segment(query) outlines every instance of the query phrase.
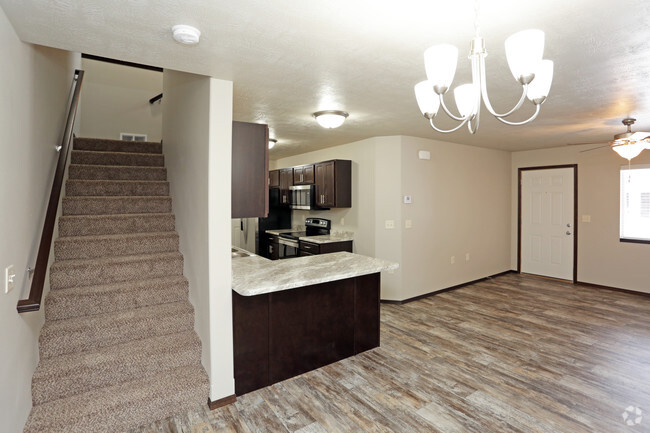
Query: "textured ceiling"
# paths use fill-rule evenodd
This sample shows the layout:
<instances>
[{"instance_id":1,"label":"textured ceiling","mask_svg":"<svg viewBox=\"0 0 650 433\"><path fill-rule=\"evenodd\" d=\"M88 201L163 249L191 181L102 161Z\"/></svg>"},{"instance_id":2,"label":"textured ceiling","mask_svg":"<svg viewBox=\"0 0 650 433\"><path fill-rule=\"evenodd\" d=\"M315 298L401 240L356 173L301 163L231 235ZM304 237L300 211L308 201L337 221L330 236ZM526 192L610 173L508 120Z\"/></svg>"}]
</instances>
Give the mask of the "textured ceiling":
<instances>
[{"instance_id":1,"label":"textured ceiling","mask_svg":"<svg viewBox=\"0 0 650 433\"><path fill-rule=\"evenodd\" d=\"M569 142L604 140L625 129L619 121L628 115L638 119L635 129L650 131L650 5L647 0L482 0L480 7L480 27L487 44L487 82L492 104L499 112L511 108L521 92L511 75L504 56L503 42L510 34L530 27L546 31L545 57L555 61L555 74L552 90L537 120L527 126L515 127L500 124L483 108L479 132L472 137L465 129L445 135L432 131L416 106L412 85L425 78L422 55L426 47L444 41L458 46L461 54L454 85L470 81L469 61L465 58L474 29L474 1L356 0L300 1L290 0L158 0L0 0L1 5L22 41L78 52L212 76L234 82L234 119L268 124L279 143L270 155L275 158L376 136L409 135L506 150L519 150L561 146ZM343 126L335 130L323 130L310 115L313 111L341 108L351 114ZM191 48L172 41L170 30L176 23L196 26L202 31L201 43Z\"/></svg>"}]
</instances>

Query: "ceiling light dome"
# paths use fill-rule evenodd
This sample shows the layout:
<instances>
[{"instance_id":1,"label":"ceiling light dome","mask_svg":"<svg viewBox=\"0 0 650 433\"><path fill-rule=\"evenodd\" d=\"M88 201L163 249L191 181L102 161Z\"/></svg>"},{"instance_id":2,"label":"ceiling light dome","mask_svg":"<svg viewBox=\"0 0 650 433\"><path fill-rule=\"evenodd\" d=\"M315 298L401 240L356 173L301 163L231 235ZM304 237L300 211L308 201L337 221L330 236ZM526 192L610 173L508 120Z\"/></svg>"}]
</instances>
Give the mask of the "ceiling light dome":
<instances>
[{"instance_id":1,"label":"ceiling light dome","mask_svg":"<svg viewBox=\"0 0 650 433\"><path fill-rule=\"evenodd\" d=\"M176 25L172 27L173 39L182 44L189 45L193 45L198 44L201 33L197 28L187 25Z\"/></svg>"},{"instance_id":2,"label":"ceiling light dome","mask_svg":"<svg viewBox=\"0 0 650 433\"><path fill-rule=\"evenodd\" d=\"M270 138L268 141L268 149L272 149L275 145L277 143L277 139Z\"/></svg>"},{"instance_id":3,"label":"ceiling light dome","mask_svg":"<svg viewBox=\"0 0 650 433\"><path fill-rule=\"evenodd\" d=\"M330 129L336 128L342 125L346 118L350 115L346 112L337 110L326 110L313 113L313 116L322 127Z\"/></svg>"}]
</instances>

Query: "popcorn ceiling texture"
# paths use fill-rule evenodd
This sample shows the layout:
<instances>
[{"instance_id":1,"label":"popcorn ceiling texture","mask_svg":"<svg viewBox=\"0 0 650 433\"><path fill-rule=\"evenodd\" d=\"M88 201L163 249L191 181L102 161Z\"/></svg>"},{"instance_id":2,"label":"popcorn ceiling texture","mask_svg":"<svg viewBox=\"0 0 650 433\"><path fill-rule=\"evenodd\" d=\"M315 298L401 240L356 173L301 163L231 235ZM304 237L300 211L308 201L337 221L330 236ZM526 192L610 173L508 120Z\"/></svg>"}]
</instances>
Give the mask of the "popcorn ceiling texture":
<instances>
[{"instance_id":1,"label":"popcorn ceiling texture","mask_svg":"<svg viewBox=\"0 0 650 433\"><path fill-rule=\"evenodd\" d=\"M188 299L188 281L183 275L183 258L178 249L178 239L160 143L127 142L99 139L76 138L63 203L63 215L59 220L59 236L54 245L55 260L50 269L50 291L44 303L46 321L39 339L40 360L32 380L33 407L24 432L110 432L127 430L205 404L208 394L209 381L201 362L201 342L194 330L194 310Z\"/></svg>"}]
</instances>

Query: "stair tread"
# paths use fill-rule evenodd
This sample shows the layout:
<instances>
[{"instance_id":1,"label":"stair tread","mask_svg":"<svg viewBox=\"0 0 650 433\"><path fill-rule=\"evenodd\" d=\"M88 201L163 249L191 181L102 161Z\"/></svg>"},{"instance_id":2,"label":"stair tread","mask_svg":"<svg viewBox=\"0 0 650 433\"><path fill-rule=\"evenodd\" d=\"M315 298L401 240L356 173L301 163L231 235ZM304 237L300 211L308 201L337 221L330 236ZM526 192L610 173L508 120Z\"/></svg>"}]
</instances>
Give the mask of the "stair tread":
<instances>
[{"instance_id":1,"label":"stair tread","mask_svg":"<svg viewBox=\"0 0 650 433\"><path fill-rule=\"evenodd\" d=\"M106 166L139 166L164 167L164 155L155 153L122 152L116 151L73 150L71 151L71 163L80 164Z\"/></svg>"},{"instance_id":2,"label":"stair tread","mask_svg":"<svg viewBox=\"0 0 650 433\"><path fill-rule=\"evenodd\" d=\"M100 154L117 155L140 156L140 155L144 156L148 156L156 158L159 158L163 156L162 154L156 154L145 152L131 152L115 151L95 150L77 149L73 149L72 152L83 154L81 153L90 154Z\"/></svg>"},{"instance_id":3,"label":"stair tread","mask_svg":"<svg viewBox=\"0 0 650 433\"><path fill-rule=\"evenodd\" d=\"M109 263L127 263L141 261L145 261L165 259L171 258L176 259L184 257L180 252L165 252L163 253L142 254L110 257L104 258L80 259L61 260L53 262L50 269L50 272L56 272L60 270L64 270L69 267L92 266L98 266Z\"/></svg>"},{"instance_id":4,"label":"stair tread","mask_svg":"<svg viewBox=\"0 0 650 433\"><path fill-rule=\"evenodd\" d=\"M41 358L47 358L68 353L73 353L135 340L143 340L149 337L192 329L194 322L193 315L194 309L188 300L147 306L145 307L87 316L73 317L68 319L47 321L42 328L39 340Z\"/></svg>"},{"instance_id":5,"label":"stair tread","mask_svg":"<svg viewBox=\"0 0 650 433\"><path fill-rule=\"evenodd\" d=\"M88 150L113 151L116 149L121 149L120 151L158 154L162 154L162 143L159 141L129 141L114 139L84 137L75 137L73 149L76 150Z\"/></svg>"},{"instance_id":6,"label":"stair tread","mask_svg":"<svg viewBox=\"0 0 650 433\"><path fill-rule=\"evenodd\" d=\"M78 178L74 179L68 179L67 182L74 183L115 183L146 184L167 184L170 182L166 180L149 180L127 179L81 179Z\"/></svg>"},{"instance_id":7,"label":"stair tread","mask_svg":"<svg viewBox=\"0 0 650 433\"><path fill-rule=\"evenodd\" d=\"M188 295L188 280L182 275L172 275L158 278L153 278L115 283L75 287L67 287L49 291L45 299L45 314L46 320L60 320L70 318L137 308L164 303L186 300Z\"/></svg>"},{"instance_id":8,"label":"stair tread","mask_svg":"<svg viewBox=\"0 0 650 433\"><path fill-rule=\"evenodd\" d=\"M35 405L56 399L72 396L97 387L113 385L138 378L155 375L157 372L187 365L200 364L201 358L201 343L194 329L186 331L148 338L144 340L137 340L83 352L77 352L40 360L33 376L32 387L32 396Z\"/></svg>"},{"instance_id":9,"label":"stair tread","mask_svg":"<svg viewBox=\"0 0 650 433\"><path fill-rule=\"evenodd\" d=\"M171 237L178 238L179 236L176 231L164 231L160 232L147 232L125 233L115 234L97 235L75 236L59 236L54 243L78 242L80 241L89 242L107 240L130 239L141 239L163 237Z\"/></svg>"},{"instance_id":10,"label":"stair tread","mask_svg":"<svg viewBox=\"0 0 650 433\"><path fill-rule=\"evenodd\" d=\"M107 432L122 431L144 425L205 404L209 390L209 379L201 366L189 366L167 371L153 376L90 391L67 398L59 399L33 407L24 431L28 433L35 432L61 433L94 432Z\"/></svg>"}]
</instances>

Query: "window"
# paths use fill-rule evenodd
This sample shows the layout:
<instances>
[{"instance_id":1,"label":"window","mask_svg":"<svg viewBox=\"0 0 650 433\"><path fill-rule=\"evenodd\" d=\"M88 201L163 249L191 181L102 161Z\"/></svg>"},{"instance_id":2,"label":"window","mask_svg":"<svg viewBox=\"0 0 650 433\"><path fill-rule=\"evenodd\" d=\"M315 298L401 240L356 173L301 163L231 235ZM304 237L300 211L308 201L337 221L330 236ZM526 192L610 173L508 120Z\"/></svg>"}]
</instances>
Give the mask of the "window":
<instances>
[{"instance_id":1,"label":"window","mask_svg":"<svg viewBox=\"0 0 650 433\"><path fill-rule=\"evenodd\" d=\"M620 169L620 237L621 241L650 243L650 165L638 165L634 166L625 166Z\"/></svg>"}]
</instances>

